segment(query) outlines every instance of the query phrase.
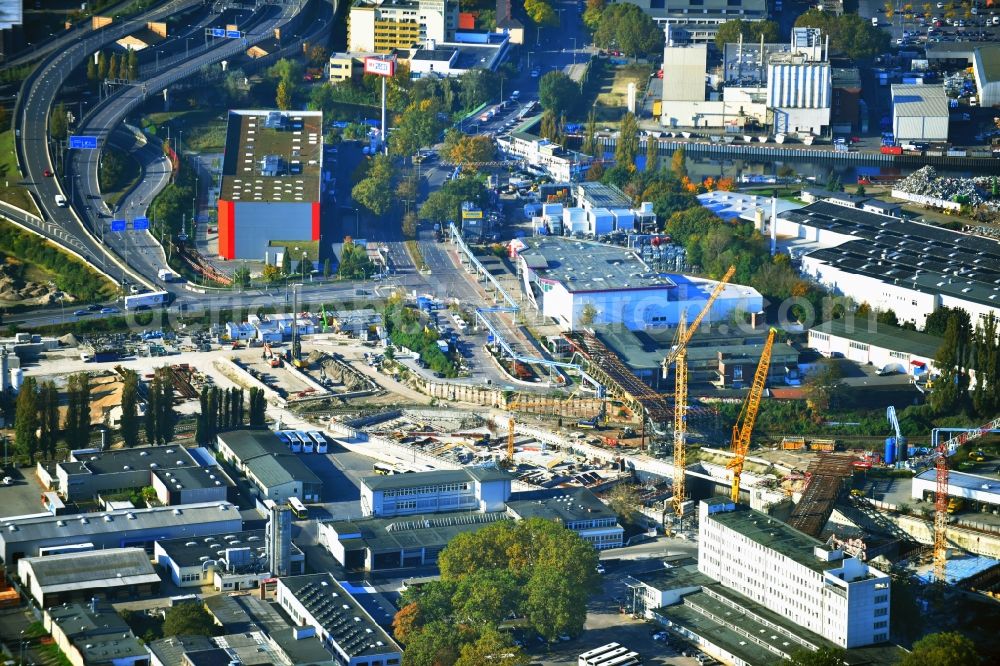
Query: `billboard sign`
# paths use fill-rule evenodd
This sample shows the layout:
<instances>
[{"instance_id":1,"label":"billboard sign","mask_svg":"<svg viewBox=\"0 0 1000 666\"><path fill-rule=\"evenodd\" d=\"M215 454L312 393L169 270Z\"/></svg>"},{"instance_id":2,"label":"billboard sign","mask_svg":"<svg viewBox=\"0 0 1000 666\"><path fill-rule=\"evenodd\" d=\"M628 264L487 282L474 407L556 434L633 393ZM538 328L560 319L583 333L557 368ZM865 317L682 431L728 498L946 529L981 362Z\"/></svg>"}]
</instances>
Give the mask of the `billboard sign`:
<instances>
[{"instance_id":1,"label":"billboard sign","mask_svg":"<svg viewBox=\"0 0 1000 666\"><path fill-rule=\"evenodd\" d=\"M366 57L364 63L364 74L371 74L386 77L392 77L395 72L395 60L372 57Z\"/></svg>"},{"instance_id":2,"label":"billboard sign","mask_svg":"<svg viewBox=\"0 0 1000 666\"><path fill-rule=\"evenodd\" d=\"M462 210L462 219L483 219L483 212L480 210Z\"/></svg>"},{"instance_id":3,"label":"billboard sign","mask_svg":"<svg viewBox=\"0 0 1000 666\"><path fill-rule=\"evenodd\" d=\"M69 136L69 149L84 149L91 150L97 148L97 136L75 135Z\"/></svg>"}]
</instances>

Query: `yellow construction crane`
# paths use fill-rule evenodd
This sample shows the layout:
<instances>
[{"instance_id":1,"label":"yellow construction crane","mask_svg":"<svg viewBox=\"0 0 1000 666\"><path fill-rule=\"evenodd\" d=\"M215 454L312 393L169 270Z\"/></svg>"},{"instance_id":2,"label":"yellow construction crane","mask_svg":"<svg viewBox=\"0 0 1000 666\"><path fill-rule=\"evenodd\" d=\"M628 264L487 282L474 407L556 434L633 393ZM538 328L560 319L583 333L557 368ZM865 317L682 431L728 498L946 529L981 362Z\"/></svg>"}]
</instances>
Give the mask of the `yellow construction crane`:
<instances>
[{"instance_id":1,"label":"yellow construction crane","mask_svg":"<svg viewBox=\"0 0 1000 666\"><path fill-rule=\"evenodd\" d=\"M515 429L515 418L511 415L508 420L507 452L507 458L513 465L514 457Z\"/></svg>"},{"instance_id":2,"label":"yellow construction crane","mask_svg":"<svg viewBox=\"0 0 1000 666\"><path fill-rule=\"evenodd\" d=\"M726 466L733 471L733 477L731 491L731 499L734 503L739 501L740 480L744 462L749 448L752 431L756 419L764 389L766 384L776 330L772 328L769 333L760 358L749 393L741 408L741 412L733 428L731 447L734 456Z\"/></svg>"},{"instance_id":3,"label":"yellow construction crane","mask_svg":"<svg viewBox=\"0 0 1000 666\"><path fill-rule=\"evenodd\" d=\"M686 447L685 449L688 377L686 361L686 346L715 301L735 273L735 266L730 266L710 295L701 311L689 326L686 322L686 312L682 314L673 348L662 363L663 377L667 377L670 365L675 365L674 443L673 509L678 518L683 518L683 504L685 497Z\"/></svg>"}]
</instances>

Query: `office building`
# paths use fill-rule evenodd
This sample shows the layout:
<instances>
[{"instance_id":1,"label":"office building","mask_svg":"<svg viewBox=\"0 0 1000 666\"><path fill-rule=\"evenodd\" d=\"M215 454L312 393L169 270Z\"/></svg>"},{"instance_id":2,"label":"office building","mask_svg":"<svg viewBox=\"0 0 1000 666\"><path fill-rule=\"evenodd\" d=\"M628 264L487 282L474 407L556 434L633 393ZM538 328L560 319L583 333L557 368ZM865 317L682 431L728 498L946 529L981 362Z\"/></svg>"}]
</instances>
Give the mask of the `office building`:
<instances>
[{"instance_id":1,"label":"office building","mask_svg":"<svg viewBox=\"0 0 1000 666\"><path fill-rule=\"evenodd\" d=\"M575 182L582 179L593 163L593 158L586 154L566 148L529 132L516 131L497 138L497 146L509 157L523 160L528 164L545 172L557 182Z\"/></svg>"},{"instance_id":2,"label":"office building","mask_svg":"<svg viewBox=\"0 0 1000 666\"><path fill-rule=\"evenodd\" d=\"M348 51L353 52L364 52L387 53L395 49L408 49L430 41L443 42L452 38L458 25L458 1L452 0L357 0L348 13Z\"/></svg>"},{"instance_id":3,"label":"office building","mask_svg":"<svg viewBox=\"0 0 1000 666\"><path fill-rule=\"evenodd\" d=\"M628 0L638 6L658 24L669 30L672 39L679 42L710 43L714 41L718 26L730 20L758 21L767 19L767 6L765 0L679 0L667 2L663 0Z\"/></svg>"},{"instance_id":4,"label":"office building","mask_svg":"<svg viewBox=\"0 0 1000 666\"><path fill-rule=\"evenodd\" d=\"M402 649L379 625L352 596L349 592L328 573L293 576L278 579L276 598L281 607L293 620L296 626L312 629L323 644L331 649L344 666L399 666L402 661Z\"/></svg>"},{"instance_id":5,"label":"office building","mask_svg":"<svg viewBox=\"0 0 1000 666\"><path fill-rule=\"evenodd\" d=\"M506 500L510 497L512 476L504 472L488 468L467 467L457 470L443 470L384 476L366 476L361 479L361 505L363 516L389 517L455 511L476 511L489 512L503 510Z\"/></svg>"},{"instance_id":6,"label":"office building","mask_svg":"<svg viewBox=\"0 0 1000 666\"><path fill-rule=\"evenodd\" d=\"M212 587L218 591L228 592L257 587L262 580L276 574L271 569L265 530L238 530L194 538L182 537L155 541L153 559L178 587ZM304 569L304 553L289 542L286 575L302 573Z\"/></svg>"},{"instance_id":7,"label":"office building","mask_svg":"<svg viewBox=\"0 0 1000 666\"><path fill-rule=\"evenodd\" d=\"M701 502L699 509L699 572L805 629L843 648L853 648L887 641L889 636L890 578L885 574L852 557L796 530L775 518L720 498Z\"/></svg>"},{"instance_id":8,"label":"office building","mask_svg":"<svg viewBox=\"0 0 1000 666\"><path fill-rule=\"evenodd\" d=\"M185 537L200 537L227 532L236 532L242 530L242 519L236 506L225 502L213 502L172 507L162 507L142 509L127 508L87 514L63 515L37 515L18 518L0 518L0 550L4 563L11 568L19 558L79 550L95 550L134 546L152 550L155 540Z\"/></svg>"},{"instance_id":9,"label":"office building","mask_svg":"<svg viewBox=\"0 0 1000 666\"><path fill-rule=\"evenodd\" d=\"M74 552L38 557L26 557L17 561L18 576L24 588L42 609L69 602L86 602L96 595L106 599L134 599L155 594L159 589L160 579L143 548L112 548L102 550Z\"/></svg>"},{"instance_id":10,"label":"office building","mask_svg":"<svg viewBox=\"0 0 1000 666\"><path fill-rule=\"evenodd\" d=\"M948 140L949 111L949 99L942 85L893 84L891 88L893 133L897 141L939 141L943 142Z\"/></svg>"},{"instance_id":11,"label":"office building","mask_svg":"<svg viewBox=\"0 0 1000 666\"><path fill-rule=\"evenodd\" d=\"M507 513L517 520L536 518L554 521L575 532L585 541L593 545L595 549L600 550L622 547L624 530L618 523L616 513L602 502L588 488L571 488L519 493L516 500L507 501Z\"/></svg>"},{"instance_id":12,"label":"office building","mask_svg":"<svg viewBox=\"0 0 1000 666\"><path fill-rule=\"evenodd\" d=\"M872 212L826 200L813 203L803 208L779 214L776 221L776 236L807 242L817 249L802 255L801 272L832 290L833 294L849 297L857 303L867 302L874 310L893 310L901 322L909 321L922 329L928 314L943 306L962 308L970 314L974 326L990 313L1000 314L1000 241Z\"/></svg>"},{"instance_id":13,"label":"office building","mask_svg":"<svg viewBox=\"0 0 1000 666\"><path fill-rule=\"evenodd\" d=\"M322 111L231 110L228 117L226 142L218 200L218 254L225 259L264 260L271 241L320 241L320 197L322 165Z\"/></svg>"},{"instance_id":14,"label":"office building","mask_svg":"<svg viewBox=\"0 0 1000 666\"><path fill-rule=\"evenodd\" d=\"M594 316L588 325L622 325L631 330L642 330L675 326L686 312L689 322L701 309L718 282L681 275L655 272L632 251L621 247L560 237L537 236L516 239L510 243L510 251L527 297L545 316L550 317L564 330L574 330L582 326L581 320L585 308L593 308ZM728 283L713 304L707 316L710 322L725 320L738 311L752 313L762 311L762 297L754 288Z\"/></svg>"}]
</instances>

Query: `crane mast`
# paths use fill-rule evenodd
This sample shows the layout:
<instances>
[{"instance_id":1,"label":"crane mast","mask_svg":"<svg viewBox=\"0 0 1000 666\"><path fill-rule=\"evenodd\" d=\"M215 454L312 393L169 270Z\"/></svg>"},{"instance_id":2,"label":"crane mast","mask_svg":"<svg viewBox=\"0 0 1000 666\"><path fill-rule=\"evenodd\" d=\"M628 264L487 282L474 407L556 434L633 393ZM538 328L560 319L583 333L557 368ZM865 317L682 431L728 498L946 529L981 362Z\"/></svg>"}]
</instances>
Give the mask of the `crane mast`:
<instances>
[{"instance_id":1,"label":"crane mast","mask_svg":"<svg viewBox=\"0 0 1000 666\"><path fill-rule=\"evenodd\" d=\"M686 497L685 486L686 452L686 420L688 385L688 376L686 360L686 349L688 343L715 301L735 273L735 266L730 266L720 281L715 287L699 313L690 326L686 321L686 312L681 316L674 347L662 363L664 377L666 378L670 364L675 365L674 443L673 452L674 459L673 482L674 495L672 502L675 514L679 518L683 518L683 503Z\"/></svg>"},{"instance_id":2,"label":"crane mast","mask_svg":"<svg viewBox=\"0 0 1000 666\"><path fill-rule=\"evenodd\" d=\"M726 465L733 473L731 492L731 501L738 502L741 475L745 458L749 449L752 431L755 423L764 389L766 385L776 331L771 327L754 376L750 391L744 403L739 417L733 428L731 448L735 457Z\"/></svg>"},{"instance_id":3,"label":"crane mast","mask_svg":"<svg viewBox=\"0 0 1000 666\"><path fill-rule=\"evenodd\" d=\"M933 572L935 581L942 584L946 582L945 571L947 547L948 503L949 472L947 464L947 458L957 447L974 440L993 430L1000 428L1000 417L989 422L979 428L963 432L937 446L935 463L936 473L936 486L934 532Z\"/></svg>"}]
</instances>

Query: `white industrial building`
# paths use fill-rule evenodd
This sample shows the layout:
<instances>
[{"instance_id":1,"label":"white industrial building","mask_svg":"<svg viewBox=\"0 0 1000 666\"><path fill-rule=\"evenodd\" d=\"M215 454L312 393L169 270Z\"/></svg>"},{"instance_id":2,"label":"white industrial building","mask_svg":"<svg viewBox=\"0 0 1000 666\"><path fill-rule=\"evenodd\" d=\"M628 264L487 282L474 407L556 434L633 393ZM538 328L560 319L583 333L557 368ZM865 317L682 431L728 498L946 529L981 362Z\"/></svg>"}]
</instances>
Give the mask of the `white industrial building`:
<instances>
[{"instance_id":1,"label":"white industrial building","mask_svg":"<svg viewBox=\"0 0 1000 666\"><path fill-rule=\"evenodd\" d=\"M454 511L477 511L490 512L503 510L511 492L511 476L503 472L493 469L469 467L457 470L439 470L409 474L362 477L360 487L362 512L364 516L388 517Z\"/></svg>"},{"instance_id":2,"label":"white industrial building","mask_svg":"<svg viewBox=\"0 0 1000 666\"><path fill-rule=\"evenodd\" d=\"M758 21L768 18L766 0L672 0L668 3L663 0L629 0L638 6L658 24L669 30L673 39L677 41L706 44L713 42L719 26L724 23L735 18L745 21Z\"/></svg>"},{"instance_id":3,"label":"white industrial building","mask_svg":"<svg viewBox=\"0 0 1000 666\"><path fill-rule=\"evenodd\" d=\"M778 214L775 231L778 238L795 239L818 248L801 257L801 271L839 295L848 297L859 303L867 302L875 310L893 310L900 321L909 321L922 328L928 315L942 306L962 308L970 314L974 325L989 314L1000 315L1000 243L994 240L825 201L819 201L797 210Z\"/></svg>"},{"instance_id":4,"label":"white industrial building","mask_svg":"<svg viewBox=\"0 0 1000 666\"><path fill-rule=\"evenodd\" d=\"M755 511L722 498L701 502L699 509L699 572L778 614L800 627L844 648L853 648L887 641L889 634L890 605L890 577L856 558L850 557L766 514Z\"/></svg>"},{"instance_id":5,"label":"white industrial building","mask_svg":"<svg viewBox=\"0 0 1000 666\"><path fill-rule=\"evenodd\" d=\"M726 44L721 73L708 70L707 47L703 44L679 44L669 40L665 48L663 64L664 78L661 117L661 125L672 127L725 128L728 133L739 133L752 126L770 126L775 134L819 135L830 125L832 97L832 78L825 39L817 28L794 28L789 42L778 44Z\"/></svg>"},{"instance_id":6,"label":"white industrial building","mask_svg":"<svg viewBox=\"0 0 1000 666\"><path fill-rule=\"evenodd\" d=\"M942 342L940 338L928 334L879 323L873 318L855 317L829 320L810 329L808 333L808 347L829 358L842 357L860 364L867 364L889 372L909 374L918 377L936 373L934 358Z\"/></svg>"},{"instance_id":7,"label":"white industrial building","mask_svg":"<svg viewBox=\"0 0 1000 666\"><path fill-rule=\"evenodd\" d=\"M587 154L567 149L548 140L527 132L513 132L497 139L497 145L507 156L523 160L529 165L543 170L557 182L572 182L581 180L592 164L593 158Z\"/></svg>"},{"instance_id":8,"label":"white industrial building","mask_svg":"<svg viewBox=\"0 0 1000 666\"><path fill-rule=\"evenodd\" d=\"M676 326L685 312L690 321L700 310L718 282L675 274L656 273L631 250L616 246L560 237L538 236L511 240L510 251L527 297L545 316L553 318L562 329L571 330L579 328L585 307L591 306L596 310L591 325L623 325L632 330ZM756 313L763 309L762 295L751 287L728 284L712 306L706 323L724 321L738 313Z\"/></svg>"},{"instance_id":9,"label":"white industrial building","mask_svg":"<svg viewBox=\"0 0 1000 666\"><path fill-rule=\"evenodd\" d=\"M79 550L133 546L150 548L157 539L179 537L197 537L242 529L242 519L237 507L227 502L212 502L174 507L170 506L144 509L129 508L98 513L58 516L37 514L32 516L4 518L0 519L0 550L4 563L11 567L18 558L68 551L72 548Z\"/></svg>"},{"instance_id":10,"label":"white industrial building","mask_svg":"<svg viewBox=\"0 0 1000 666\"><path fill-rule=\"evenodd\" d=\"M985 510L993 510L1000 505L1000 480L995 477L967 473L951 470L948 474L948 497L954 497L981 504ZM930 469L914 477L911 488L911 495L913 499L923 500L932 499L936 492L936 470Z\"/></svg>"},{"instance_id":11,"label":"white industrial building","mask_svg":"<svg viewBox=\"0 0 1000 666\"><path fill-rule=\"evenodd\" d=\"M345 588L327 572L307 575L278 578L276 596L278 604L293 620L296 626L293 635L296 639L314 635L336 654L339 663L345 666L399 666L402 662L402 649L381 627Z\"/></svg>"},{"instance_id":12,"label":"white industrial building","mask_svg":"<svg viewBox=\"0 0 1000 666\"><path fill-rule=\"evenodd\" d=\"M96 595L106 599L125 599L150 596L159 590L160 578L154 569L148 556L143 548L110 548L102 550L74 552L36 557L26 557L18 560L17 567L18 576L27 593L43 608L73 601L87 602Z\"/></svg>"},{"instance_id":13,"label":"white industrial building","mask_svg":"<svg viewBox=\"0 0 1000 666\"><path fill-rule=\"evenodd\" d=\"M891 91L893 114L893 133L897 141L948 141L949 110L949 100L942 85L902 84L891 85Z\"/></svg>"},{"instance_id":14,"label":"white industrial building","mask_svg":"<svg viewBox=\"0 0 1000 666\"><path fill-rule=\"evenodd\" d=\"M973 74L977 88L980 106L987 108L1000 106L1000 45L994 44L988 44L976 48L973 55Z\"/></svg>"}]
</instances>

